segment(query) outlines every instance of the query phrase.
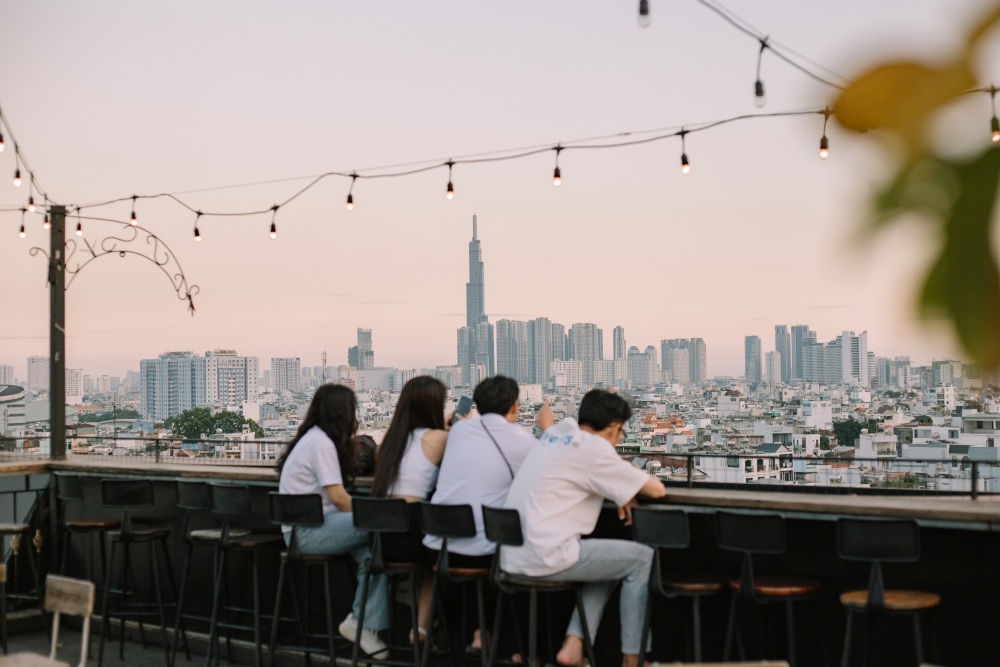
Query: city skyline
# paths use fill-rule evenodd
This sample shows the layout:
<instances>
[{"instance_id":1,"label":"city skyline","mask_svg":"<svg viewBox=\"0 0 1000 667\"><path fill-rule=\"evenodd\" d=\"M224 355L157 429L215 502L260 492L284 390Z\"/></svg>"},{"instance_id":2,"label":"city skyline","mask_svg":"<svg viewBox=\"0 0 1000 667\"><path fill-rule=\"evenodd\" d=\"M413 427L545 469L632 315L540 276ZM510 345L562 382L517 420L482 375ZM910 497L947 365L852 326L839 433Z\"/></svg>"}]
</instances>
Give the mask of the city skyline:
<instances>
[{"instance_id":1,"label":"city skyline","mask_svg":"<svg viewBox=\"0 0 1000 667\"><path fill-rule=\"evenodd\" d=\"M191 318L160 272L130 258L95 261L67 293L67 366L121 375L137 360L171 350L239 349L245 354L340 358L360 325L379 332L379 363L399 367L430 366L454 358L454 330L464 322L466 221L474 211L480 216L479 238L489 247L489 317L595 323L607 333L620 324L641 349L662 339L701 336L712 350L708 375L738 375L743 366L742 335L771 340L774 323L808 322L819 333L868 330L872 348L924 360L959 357L946 331L923 328L911 310L924 237L902 227L865 246L853 238L884 165L867 144L830 123L830 159L817 157L821 118L764 119L687 137L691 174L680 174L677 141L606 152L565 152L561 157L562 185L553 188L551 153L508 163L455 166L455 199L444 198L444 173L356 183L353 212L344 210L348 179L325 182L277 213L278 239L268 239L266 218L203 219L200 244L192 242L193 216L164 201L140 200L138 218L176 251L188 278L201 289ZM246 210L284 201L299 181L214 191L214 187L421 159L690 123L754 112L752 88L757 45L693 2L655 6L650 29L636 28L634 5L517 3L496 7L443 3L440 13L413 7L299 5L295 11L261 2L242 3L235 21L230 5L177 2L165 7L118 4L111 11L87 11L72 2L10 3L0 31L0 101L38 178L60 203L85 203L138 193L197 191L183 197L203 210ZM947 51L976 9L976 2L845 2L830 10L772 0L733 7L746 18L810 57L848 77L876 57ZM28 240L17 240L18 213L0 215L0 277L7 286L0 358L18 368L32 354L47 354L48 308L44 261L26 252L42 238L40 220L28 219ZM832 92L765 54L766 111L823 107ZM982 99L967 99L959 106L946 136L954 144L980 142L989 116ZM44 105L37 98L40 79L75 103ZM0 181L0 207L24 205L24 192ZM1000 58L988 58L982 76L1000 80ZM128 200L102 212L121 220L129 218ZM325 64L349 59L366 66L333 71ZM0 174L14 164L10 149L0 156ZM51 39L38 41L31 26L46 25ZM86 220L87 238L103 229L99 221ZM329 25L351 26L329 39ZM234 74L223 81L211 74L221 68Z\"/></svg>"}]
</instances>

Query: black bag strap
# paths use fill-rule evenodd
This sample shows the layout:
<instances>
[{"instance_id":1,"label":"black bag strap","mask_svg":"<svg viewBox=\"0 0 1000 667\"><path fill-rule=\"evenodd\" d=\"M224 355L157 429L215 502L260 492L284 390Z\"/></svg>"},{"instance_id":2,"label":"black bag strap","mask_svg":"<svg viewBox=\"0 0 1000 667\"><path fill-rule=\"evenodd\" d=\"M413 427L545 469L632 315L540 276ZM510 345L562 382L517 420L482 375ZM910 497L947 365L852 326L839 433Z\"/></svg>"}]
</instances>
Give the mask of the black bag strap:
<instances>
[{"instance_id":1,"label":"black bag strap","mask_svg":"<svg viewBox=\"0 0 1000 667\"><path fill-rule=\"evenodd\" d=\"M498 443L494 437L486 426L485 422L481 418L480 422L490 439L493 443L503 459L509 471L513 480L514 477L514 473L510 464L507 458L500 447Z\"/></svg>"}]
</instances>

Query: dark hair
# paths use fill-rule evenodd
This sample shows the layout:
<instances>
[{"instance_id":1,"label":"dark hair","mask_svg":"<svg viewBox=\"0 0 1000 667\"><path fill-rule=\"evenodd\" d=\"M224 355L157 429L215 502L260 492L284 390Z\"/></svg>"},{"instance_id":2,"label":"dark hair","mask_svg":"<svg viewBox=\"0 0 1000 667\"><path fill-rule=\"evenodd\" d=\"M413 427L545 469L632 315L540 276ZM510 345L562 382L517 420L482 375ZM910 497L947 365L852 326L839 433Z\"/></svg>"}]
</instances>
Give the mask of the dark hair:
<instances>
[{"instance_id":1,"label":"dark hair","mask_svg":"<svg viewBox=\"0 0 1000 667\"><path fill-rule=\"evenodd\" d=\"M588 426L596 431L601 431L615 423L625 424L630 419L632 412L628 402L620 396L604 390L594 389L587 392L580 403L578 422L580 426Z\"/></svg>"},{"instance_id":2,"label":"dark hair","mask_svg":"<svg viewBox=\"0 0 1000 667\"><path fill-rule=\"evenodd\" d=\"M357 427L357 404L354 392L348 387L336 384L324 384L318 388L294 438L284 450L278 460L279 475L291 452L302 438L312 427L317 426L332 440L337 451L338 459L345 487L350 486L354 479L356 466L352 443Z\"/></svg>"},{"instance_id":3,"label":"dark hair","mask_svg":"<svg viewBox=\"0 0 1000 667\"><path fill-rule=\"evenodd\" d=\"M398 476L400 465L410 435L416 428L445 429L444 406L447 390L443 383L431 376L418 376L409 380L403 387L391 422L376 455L375 472L372 490L372 497L385 497Z\"/></svg>"},{"instance_id":4,"label":"dark hair","mask_svg":"<svg viewBox=\"0 0 1000 667\"><path fill-rule=\"evenodd\" d=\"M480 415L493 413L502 415L506 415L513 405L518 401L519 389L517 382L512 378L500 375L496 375L480 382L474 390L473 399Z\"/></svg>"},{"instance_id":5,"label":"dark hair","mask_svg":"<svg viewBox=\"0 0 1000 667\"><path fill-rule=\"evenodd\" d=\"M356 436L353 442L355 461L355 470L357 475L362 476L372 475L374 472L376 444L373 438L370 435L364 434Z\"/></svg>"}]
</instances>

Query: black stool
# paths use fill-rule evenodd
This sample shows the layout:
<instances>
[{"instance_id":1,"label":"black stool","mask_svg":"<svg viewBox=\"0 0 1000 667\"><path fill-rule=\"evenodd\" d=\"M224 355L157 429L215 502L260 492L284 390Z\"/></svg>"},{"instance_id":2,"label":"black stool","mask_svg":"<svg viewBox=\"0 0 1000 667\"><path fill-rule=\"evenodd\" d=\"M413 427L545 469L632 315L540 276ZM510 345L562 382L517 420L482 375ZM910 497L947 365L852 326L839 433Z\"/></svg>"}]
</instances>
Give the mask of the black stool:
<instances>
[{"instance_id":1,"label":"black stool","mask_svg":"<svg viewBox=\"0 0 1000 667\"><path fill-rule=\"evenodd\" d=\"M718 511L716 515L717 541L722 549L743 553L741 575L738 580L730 580L731 600L724 652L724 660L729 660L734 634L742 647L736 620L738 602L744 600L763 605L773 602L784 603L786 620L788 659L789 665L795 666L795 642L793 606L795 602L814 599L822 586L819 581L804 578L780 576L755 576L753 568L753 554L783 554L786 550L786 536L784 518L779 515L748 514Z\"/></svg>"},{"instance_id":2,"label":"black stool","mask_svg":"<svg viewBox=\"0 0 1000 667\"><path fill-rule=\"evenodd\" d=\"M153 484L150 480L106 480L101 481L102 503L108 507L124 508L119 529L107 531L107 538L111 548L107 562L102 603L102 629L98 655L98 665L102 665L105 643L110 633L111 618L117 615L120 619L119 659L124 659L125 618L130 617L138 618L144 649L146 644L142 621L146 617L158 620L166 661L170 665L170 647L167 638L166 606L163 601L156 544L160 545L174 600L177 594L167 547L168 529L148 526L134 526L129 513L131 508L150 507L154 504ZM149 548L151 579L156 603L144 603L137 600L130 601L128 597L138 595L133 566L131 562L131 546L145 543ZM120 545L122 552L122 563L120 585L116 592L118 603L115 607L109 606L110 594L113 584L113 567L116 550Z\"/></svg>"},{"instance_id":3,"label":"black stool","mask_svg":"<svg viewBox=\"0 0 1000 667\"><path fill-rule=\"evenodd\" d=\"M639 665L645 665L647 638L649 634L653 602L652 593L668 598L690 598L692 605L692 631L695 663L702 662L700 599L704 596L722 593L723 585L719 578L699 576L668 576L664 574L661 549L687 549L690 545L690 533L687 513L682 510L661 510L637 507L632 509L633 534L636 541L655 548L649 581L650 596L646 606L642 636L643 640L638 660Z\"/></svg>"},{"instance_id":4,"label":"black stool","mask_svg":"<svg viewBox=\"0 0 1000 667\"><path fill-rule=\"evenodd\" d=\"M184 541L187 547L182 573L174 629L174 641L172 651L172 662L176 660L179 639L183 638L186 657L190 660L191 656L184 624L186 620L194 620L204 622L207 626L211 620L209 616L202 616L184 612L184 603L187 590L191 562L195 548L212 547L212 579L214 583L217 571L218 549L222 532L221 528L194 528L194 518L198 513L207 514L211 511L211 492L209 483L184 480L177 480L177 506L184 511ZM230 536L240 536L248 534L249 530L231 527Z\"/></svg>"},{"instance_id":5,"label":"black stool","mask_svg":"<svg viewBox=\"0 0 1000 667\"><path fill-rule=\"evenodd\" d=\"M216 653L219 627L246 629L252 630L255 644L255 666L260 667L262 662L262 620L260 590L260 555L262 550L281 548L284 539L278 534L245 532L230 527L230 516L249 516L252 511L250 489L246 486L210 484L212 513L225 515L218 543L217 568L215 574L212 611L210 620L206 667L211 665L213 656L218 660ZM223 605L221 598L227 574L227 556L231 553L250 554L252 562L253 623L251 627L219 619L227 612L244 613L251 611L228 605ZM227 649L229 637L227 632Z\"/></svg>"},{"instance_id":6,"label":"black stool","mask_svg":"<svg viewBox=\"0 0 1000 667\"><path fill-rule=\"evenodd\" d=\"M490 568L471 568L453 567L449 565L448 538L473 538L477 533L473 511L470 505L445 505L422 502L421 507L423 530L425 534L442 538L442 542L437 561L433 568L433 581L429 617L433 621L439 593L439 584L444 581L459 584L475 584L478 620L479 624L481 647L480 654L483 667L488 663L486 645L488 637L486 623L484 603L484 584L489 581ZM426 665L429 659L431 641L427 640L424 646L421 664Z\"/></svg>"},{"instance_id":7,"label":"black stool","mask_svg":"<svg viewBox=\"0 0 1000 667\"><path fill-rule=\"evenodd\" d=\"M916 562L920 556L919 525L913 520L886 520L840 519L837 526L837 545L839 557L846 560L871 562L868 588L848 591L840 595L840 600L847 612L842 667L850 665L851 634L854 614L908 615L912 617L916 665L923 664L923 657L919 613L938 606L941 599L938 594L924 591L885 589L882 573L881 562L904 563Z\"/></svg>"},{"instance_id":8,"label":"black stool","mask_svg":"<svg viewBox=\"0 0 1000 667\"><path fill-rule=\"evenodd\" d=\"M64 540L59 573L65 576L70 546L74 535L87 535L86 570L86 580L96 582L92 559L94 538L97 537L99 544L100 565L99 572L103 577L107 561L105 535L107 531L120 529L121 523L118 519L66 519L68 503L79 503L84 501L82 478L76 475L54 474L58 498L60 502L60 515L59 524L64 533Z\"/></svg>"},{"instance_id":9,"label":"black stool","mask_svg":"<svg viewBox=\"0 0 1000 667\"><path fill-rule=\"evenodd\" d=\"M585 653L590 665L596 665L591 638L582 599L580 584L572 582L556 582L541 580L524 575L510 574L501 569L501 551L504 546L516 547L524 544L519 513L513 509L502 509L482 506L486 537L497 545L491 572L491 581L499 592L494 623L494 630L488 665L490 667L495 664L498 650L504 596L519 593L529 593L529 640L527 665L535 666L536 654L538 610L538 594L573 591L576 597L576 604L582 628Z\"/></svg>"},{"instance_id":10,"label":"black stool","mask_svg":"<svg viewBox=\"0 0 1000 667\"><path fill-rule=\"evenodd\" d=\"M348 565L352 563L351 555L309 555L301 553L298 542L298 531L300 526L321 526L324 522L322 499L319 494L281 494L272 491L269 495L271 520L274 524L292 527L288 548L281 555L281 559L270 639L268 644L269 652L268 666L273 667L276 651L283 648L305 652L306 664L310 665L310 653L317 651L313 644L318 640L325 640L331 661L335 659L337 635L333 621L333 610L331 592L331 566L338 563ZM313 587L311 573L314 568L322 568L325 621L325 634L310 633L307 624L311 618L309 611L309 597ZM303 642L297 645L289 641L279 644L278 637L286 575L288 580L299 636L294 638ZM294 570L296 566L304 568L307 582L305 605L302 613L296 591Z\"/></svg>"},{"instance_id":11,"label":"black stool","mask_svg":"<svg viewBox=\"0 0 1000 667\"><path fill-rule=\"evenodd\" d=\"M351 666L356 667L360 658L360 646L367 603L367 593L372 575L385 574L389 579L390 621L389 638L393 638L391 602L395 599L395 580L404 577L408 580L411 592L411 622L414 640L412 646L412 660L378 659L368 655L363 661L383 665L411 665L419 667L421 659L419 645L417 585L417 574L424 568L420 562L385 562L382 549L382 533L406 533L410 528L410 508L404 499L370 498L353 497L352 502L353 523L356 529L368 532L371 536L371 558L364 563L365 573L362 581L361 600L356 634L352 653Z\"/></svg>"}]
</instances>

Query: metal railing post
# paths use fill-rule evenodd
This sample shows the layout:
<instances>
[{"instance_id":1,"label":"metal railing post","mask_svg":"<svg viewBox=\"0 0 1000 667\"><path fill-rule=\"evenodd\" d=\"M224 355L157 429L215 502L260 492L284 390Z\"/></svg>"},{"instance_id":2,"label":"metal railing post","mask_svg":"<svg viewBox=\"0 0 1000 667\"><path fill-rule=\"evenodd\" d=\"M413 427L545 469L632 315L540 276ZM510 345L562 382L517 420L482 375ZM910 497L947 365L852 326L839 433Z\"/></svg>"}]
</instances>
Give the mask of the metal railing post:
<instances>
[{"instance_id":1,"label":"metal railing post","mask_svg":"<svg viewBox=\"0 0 1000 667\"><path fill-rule=\"evenodd\" d=\"M977 500L978 496L978 461L972 461L971 464L972 465L971 472L971 500Z\"/></svg>"},{"instance_id":2,"label":"metal railing post","mask_svg":"<svg viewBox=\"0 0 1000 667\"><path fill-rule=\"evenodd\" d=\"M693 488L694 457L692 455L688 455L687 460L687 488Z\"/></svg>"}]
</instances>

